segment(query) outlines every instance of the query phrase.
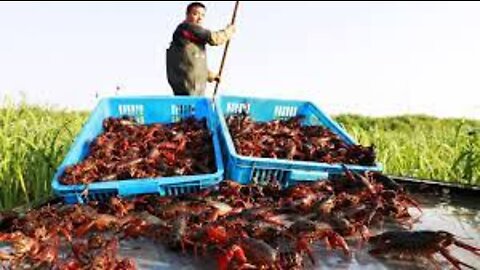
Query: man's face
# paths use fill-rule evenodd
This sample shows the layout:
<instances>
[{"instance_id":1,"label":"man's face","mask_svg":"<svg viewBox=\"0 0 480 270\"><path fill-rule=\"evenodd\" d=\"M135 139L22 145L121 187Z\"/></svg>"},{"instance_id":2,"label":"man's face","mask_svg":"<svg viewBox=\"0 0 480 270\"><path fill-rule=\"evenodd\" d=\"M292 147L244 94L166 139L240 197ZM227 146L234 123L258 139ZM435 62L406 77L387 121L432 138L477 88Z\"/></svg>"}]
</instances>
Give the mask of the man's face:
<instances>
[{"instance_id":1,"label":"man's face","mask_svg":"<svg viewBox=\"0 0 480 270\"><path fill-rule=\"evenodd\" d=\"M205 16L205 9L201 7L193 7L187 15L187 19L186 17L187 22L196 24L201 25Z\"/></svg>"}]
</instances>

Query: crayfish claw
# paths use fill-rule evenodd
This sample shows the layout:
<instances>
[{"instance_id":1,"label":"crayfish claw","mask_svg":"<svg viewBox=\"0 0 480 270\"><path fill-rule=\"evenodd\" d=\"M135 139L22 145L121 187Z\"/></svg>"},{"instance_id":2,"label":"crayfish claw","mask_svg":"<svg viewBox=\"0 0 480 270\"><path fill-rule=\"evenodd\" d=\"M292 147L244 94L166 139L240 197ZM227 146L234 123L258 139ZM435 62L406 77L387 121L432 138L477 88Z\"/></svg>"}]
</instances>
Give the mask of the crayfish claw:
<instances>
[{"instance_id":1,"label":"crayfish claw","mask_svg":"<svg viewBox=\"0 0 480 270\"><path fill-rule=\"evenodd\" d=\"M476 268L459 260L451 255L449 251L444 248L441 248L439 252L453 265L456 269L461 270L460 264L461 265L462 265L470 269L471 269L475 270Z\"/></svg>"},{"instance_id":2,"label":"crayfish claw","mask_svg":"<svg viewBox=\"0 0 480 270\"><path fill-rule=\"evenodd\" d=\"M480 256L480 248L467 244L459 240L454 240L454 244L457 246L461 247L477 255L478 256Z\"/></svg>"}]
</instances>

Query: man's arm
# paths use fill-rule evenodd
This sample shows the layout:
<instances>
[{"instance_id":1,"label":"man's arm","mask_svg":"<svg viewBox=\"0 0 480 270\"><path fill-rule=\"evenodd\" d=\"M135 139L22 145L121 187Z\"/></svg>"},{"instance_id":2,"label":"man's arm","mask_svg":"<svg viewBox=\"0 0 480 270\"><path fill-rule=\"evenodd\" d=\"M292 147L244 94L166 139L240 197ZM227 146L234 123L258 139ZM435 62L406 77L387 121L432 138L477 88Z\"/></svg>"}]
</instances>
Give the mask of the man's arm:
<instances>
[{"instance_id":1,"label":"man's arm","mask_svg":"<svg viewBox=\"0 0 480 270\"><path fill-rule=\"evenodd\" d=\"M225 28L226 29L211 32L211 35L209 41L208 39L208 44L215 46L223 44L230 40L233 35L235 32L235 27L234 25L230 25Z\"/></svg>"},{"instance_id":2,"label":"man's arm","mask_svg":"<svg viewBox=\"0 0 480 270\"><path fill-rule=\"evenodd\" d=\"M188 24L183 31L183 36L187 39L193 42L203 43L207 43L214 46L221 45L227 42L232 37L235 32L235 25L229 25L224 29L216 31L211 31L200 26L191 24Z\"/></svg>"}]
</instances>

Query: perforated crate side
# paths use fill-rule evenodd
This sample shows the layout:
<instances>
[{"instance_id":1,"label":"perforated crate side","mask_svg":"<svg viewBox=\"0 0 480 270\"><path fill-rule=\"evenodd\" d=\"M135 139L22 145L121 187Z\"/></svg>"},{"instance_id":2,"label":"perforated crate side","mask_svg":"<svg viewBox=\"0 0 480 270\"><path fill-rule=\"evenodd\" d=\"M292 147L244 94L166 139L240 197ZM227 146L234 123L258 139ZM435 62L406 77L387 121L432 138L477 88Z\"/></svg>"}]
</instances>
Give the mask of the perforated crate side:
<instances>
[{"instance_id":1,"label":"perforated crate side","mask_svg":"<svg viewBox=\"0 0 480 270\"><path fill-rule=\"evenodd\" d=\"M323 179L327 178L329 174L336 174L344 171L340 164L332 164L309 161L298 161L279 159L251 157L239 155L236 151L232 138L225 120L226 116L233 114L247 113L254 121L270 121L276 119L284 120L296 116L300 115L304 117L303 124L308 125L320 125L330 129L337 134L349 144L354 144L356 143L343 128L322 111L310 102L306 101L292 100L283 100L246 97L230 96L219 96L215 101L217 117L220 123L219 128L222 147L223 159L226 165L226 177L244 184L254 181L268 181L268 178L277 177L285 186L308 180ZM378 163L373 166L347 165L348 168L355 171L382 171L382 166Z\"/></svg>"},{"instance_id":2,"label":"perforated crate side","mask_svg":"<svg viewBox=\"0 0 480 270\"><path fill-rule=\"evenodd\" d=\"M150 194L154 193L162 195L192 192L207 186L213 182L218 183L223 177L224 173L223 160L219 143L218 132L215 128L218 122L210 100L202 97L172 97L150 96L137 96L133 97L115 97L102 99L93 111L69 150L64 160L57 170L52 182L52 188L57 196L63 197L66 202L73 203L82 202L90 200L104 200L113 196L119 196L126 197L143 194ZM108 117L120 117L125 115L132 116L141 124L162 123L170 123L177 122L187 117L193 116L199 119L206 118L207 122L207 128L211 131L214 148L215 161L217 169L214 173L196 176L164 177L144 179L110 181L90 184L86 197L81 195L81 185L64 185L59 182L59 177L67 166L80 162L88 152L88 146L102 131L102 121ZM164 193L160 187L165 181L169 183L179 183L175 186L171 186ZM196 186L182 185L191 181L191 179L198 179ZM156 186L151 187L152 183Z\"/></svg>"}]
</instances>

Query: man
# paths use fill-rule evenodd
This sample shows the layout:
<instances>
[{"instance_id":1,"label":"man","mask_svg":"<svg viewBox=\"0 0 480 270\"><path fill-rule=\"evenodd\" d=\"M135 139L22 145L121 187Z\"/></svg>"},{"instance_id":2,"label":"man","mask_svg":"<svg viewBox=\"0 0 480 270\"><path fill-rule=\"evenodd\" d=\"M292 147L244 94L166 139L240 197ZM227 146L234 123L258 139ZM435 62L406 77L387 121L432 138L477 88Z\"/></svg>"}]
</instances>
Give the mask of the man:
<instances>
[{"instance_id":1,"label":"man","mask_svg":"<svg viewBox=\"0 0 480 270\"><path fill-rule=\"evenodd\" d=\"M188 5L186 12L186 19L175 30L171 44L167 51L167 73L168 81L175 95L190 95L199 96L204 95L207 81L212 82L221 80L218 75L209 71L207 67L206 50L205 48L206 44L215 46L225 43L231 38L235 31L235 27L231 24L221 31L211 31L202 27L206 9L202 3L195 2Z\"/></svg>"}]
</instances>

